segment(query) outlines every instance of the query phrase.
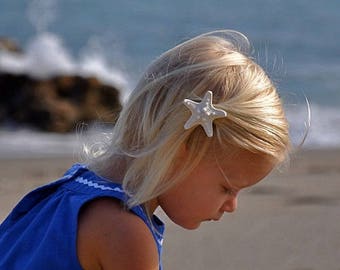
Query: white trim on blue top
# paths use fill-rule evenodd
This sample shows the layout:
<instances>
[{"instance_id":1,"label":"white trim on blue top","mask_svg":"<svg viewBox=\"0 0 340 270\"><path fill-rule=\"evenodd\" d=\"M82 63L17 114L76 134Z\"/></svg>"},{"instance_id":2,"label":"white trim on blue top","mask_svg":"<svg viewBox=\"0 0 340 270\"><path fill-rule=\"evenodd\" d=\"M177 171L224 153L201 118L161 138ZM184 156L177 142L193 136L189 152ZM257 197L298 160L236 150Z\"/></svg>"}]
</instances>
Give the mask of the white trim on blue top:
<instances>
[{"instance_id":1,"label":"white trim on blue top","mask_svg":"<svg viewBox=\"0 0 340 270\"><path fill-rule=\"evenodd\" d=\"M124 193L124 192L121 188L117 187L113 188L107 186L101 185L90 180L85 179L81 177L79 177L74 180L77 182L83 184L96 189L107 190L115 191L117 192Z\"/></svg>"}]
</instances>

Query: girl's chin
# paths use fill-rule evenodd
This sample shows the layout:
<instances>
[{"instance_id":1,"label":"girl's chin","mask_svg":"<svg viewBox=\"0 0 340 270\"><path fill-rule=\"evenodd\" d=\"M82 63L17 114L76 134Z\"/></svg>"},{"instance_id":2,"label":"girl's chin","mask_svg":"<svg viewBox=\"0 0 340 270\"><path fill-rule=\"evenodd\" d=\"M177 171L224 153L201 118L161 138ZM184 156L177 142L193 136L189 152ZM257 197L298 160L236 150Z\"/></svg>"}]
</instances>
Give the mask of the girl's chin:
<instances>
[{"instance_id":1,"label":"girl's chin","mask_svg":"<svg viewBox=\"0 0 340 270\"><path fill-rule=\"evenodd\" d=\"M185 229L190 230L194 230L199 228L202 222L210 222L215 221L215 222L219 220L217 219L208 219L204 220L200 222L188 224L176 224L178 225Z\"/></svg>"},{"instance_id":2,"label":"girl's chin","mask_svg":"<svg viewBox=\"0 0 340 270\"><path fill-rule=\"evenodd\" d=\"M190 230L194 230L198 228L199 228L199 227L201 224L201 222L194 222L196 223L192 222L193 223L185 222L173 222L175 223L179 226L185 229Z\"/></svg>"},{"instance_id":3,"label":"girl's chin","mask_svg":"<svg viewBox=\"0 0 340 270\"><path fill-rule=\"evenodd\" d=\"M184 226L180 226L183 227L185 229L189 230L193 230L198 229L201 223L197 223L199 224L195 224Z\"/></svg>"}]
</instances>

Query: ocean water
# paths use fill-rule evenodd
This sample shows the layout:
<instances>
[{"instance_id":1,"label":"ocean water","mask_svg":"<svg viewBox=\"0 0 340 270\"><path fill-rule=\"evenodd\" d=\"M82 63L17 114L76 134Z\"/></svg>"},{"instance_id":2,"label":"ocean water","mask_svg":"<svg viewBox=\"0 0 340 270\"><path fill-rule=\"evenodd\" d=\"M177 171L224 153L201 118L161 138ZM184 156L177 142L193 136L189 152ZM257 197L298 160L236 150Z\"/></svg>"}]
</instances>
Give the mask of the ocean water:
<instances>
[{"instance_id":1,"label":"ocean water","mask_svg":"<svg viewBox=\"0 0 340 270\"><path fill-rule=\"evenodd\" d=\"M0 54L0 69L18 73L25 72L37 77L47 77L53 74L70 74L95 75L105 82L120 87L124 100L129 94L141 73L149 63L162 52L185 40L198 34L218 29L235 29L245 34L250 40L253 46L254 56L267 71L277 84L281 94L285 100L294 143L298 145L304 136L308 122L307 97L311 108L311 125L304 147L311 148L327 148L340 146L340 4L338 0L319 1L315 0L291 0L281 1L277 0L201 1L190 0L182 1L148 0L150 1L126 0L0 0L0 35L13 39L24 49L25 54L19 58L9 54ZM18 131L0 130L0 157L12 152L18 155L29 152L42 154L47 147L36 142L37 138L49 145L49 149L57 148L65 153L69 151L70 147L59 147L64 136L54 134L43 134L25 130ZM67 137L69 141L75 142L76 135L72 134Z\"/></svg>"}]
</instances>

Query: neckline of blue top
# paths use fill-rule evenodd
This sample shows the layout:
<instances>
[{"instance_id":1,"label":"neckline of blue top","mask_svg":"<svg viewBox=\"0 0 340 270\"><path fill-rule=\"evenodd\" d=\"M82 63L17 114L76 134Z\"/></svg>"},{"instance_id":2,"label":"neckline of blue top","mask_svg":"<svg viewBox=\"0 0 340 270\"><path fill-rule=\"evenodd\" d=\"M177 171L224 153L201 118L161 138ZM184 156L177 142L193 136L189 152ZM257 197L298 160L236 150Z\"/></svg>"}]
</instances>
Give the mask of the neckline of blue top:
<instances>
[{"instance_id":1,"label":"neckline of blue top","mask_svg":"<svg viewBox=\"0 0 340 270\"><path fill-rule=\"evenodd\" d=\"M121 183L116 183L97 174L93 171L89 169L87 165L78 163L76 163L65 173L63 178L68 180L72 178L75 180L71 181L67 181L64 185L64 187L70 188L73 190L80 192L92 193L96 191L100 193L107 192L111 195L113 194L119 199L126 205L129 197L125 192L122 187ZM138 205L128 209L137 215L142 218L153 234L158 244L162 245L163 242L164 224L157 216L153 214L150 218L148 215L143 205Z\"/></svg>"}]
</instances>

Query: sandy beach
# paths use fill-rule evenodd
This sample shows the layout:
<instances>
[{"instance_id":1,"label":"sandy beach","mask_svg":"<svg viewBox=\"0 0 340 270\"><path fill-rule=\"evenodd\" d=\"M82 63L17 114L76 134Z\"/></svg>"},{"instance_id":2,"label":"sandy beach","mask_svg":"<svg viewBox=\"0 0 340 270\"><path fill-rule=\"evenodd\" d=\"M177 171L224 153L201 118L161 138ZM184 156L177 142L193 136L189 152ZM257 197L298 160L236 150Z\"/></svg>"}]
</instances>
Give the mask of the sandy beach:
<instances>
[{"instance_id":1,"label":"sandy beach","mask_svg":"<svg viewBox=\"0 0 340 270\"><path fill-rule=\"evenodd\" d=\"M198 230L188 231L180 228L172 223L160 211L159 214L167 225L164 246L164 269L190 269L201 270L205 269L276 270L339 270L340 246L340 149L333 150L315 150L303 151L294 156L291 161L290 166L284 167L268 176L265 180L256 186L240 193L238 210L232 214L226 214L220 222L210 222L203 224ZM76 160L72 157L0 160L0 221L4 218L20 198L28 191L38 186L58 178Z\"/></svg>"}]
</instances>

